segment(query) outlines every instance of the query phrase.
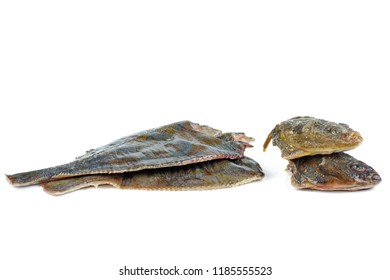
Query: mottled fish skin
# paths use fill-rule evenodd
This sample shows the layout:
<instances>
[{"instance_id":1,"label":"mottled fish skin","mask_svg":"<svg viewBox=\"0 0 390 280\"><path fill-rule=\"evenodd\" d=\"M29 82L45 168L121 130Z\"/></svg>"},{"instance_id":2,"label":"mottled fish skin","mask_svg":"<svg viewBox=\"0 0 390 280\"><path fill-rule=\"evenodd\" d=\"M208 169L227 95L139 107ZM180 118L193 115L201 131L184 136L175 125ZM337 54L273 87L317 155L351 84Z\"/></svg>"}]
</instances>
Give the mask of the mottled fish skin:
<instances>
[{"instance_id":1,"label":"mottled fish skin","mask_svg":"<svg viewBox=\"0 0 390 280\"><path fill-rule=\"evenodd\" d=\"M243 156L245 148L250 146L249 143L243 141L252 139L241 134L230 133L224 134L219 130L214 129L208 126L204 126L188 121L182 121L176 123L137 133L117 140L107 145L89 151L84 155L79 157L74 161L66 164L44 169L21 173L7 176L8 181L15 186L25 186L38 184L57 179L83 175L121 173L146 169L150 169L174 166L178 166L217 159L235 159Z\"/></svg>"},{"instance_id":2,"label":"mottled fish skin","mask_svg":"<svg viewBox=\"0 0 390 280\"><path fill-rule=\"evenodd\" d=\"M322 155L308 156L296 159L290 160L287 169L292 172L291 181L292 185L299 189L310 189L330 191L335 191L339 190L346 191L351 191L367 189L371 188L381 182L381 178L377 172L371 167L363 162L345 153L341 152L328 155Z\"/></svg>"},{"instance_id":3,"label":"mottled fish skin","mask_svg":"<svg viewBox=\"0 0 390 280\"><path fill-rule=\"evenodd\" d=\"M263 147L265 151L271 139L274 146L278 146L281 150L283 158L288 160L310 155L323 154L328 154L350 150L358 146L363 140L360 134L352 129L348 125L341 123L337 123L306 116L307 117L296 117L285 121L275 126L275 127L268 136Z\"/></svg>"},{"instance_id":4,"label":"mottled fish skin","mask_svg":"<svg viewBox=\"0 0 390 280\"><path fill-rule=\"evenodd\" d=\"M59 195L71 192L79 189L91 187L114 187L122 189L170 190L171 191L196 190L206 190L232 187L254 181L260 180L265 176L259 164L255 160L246 157L240 159L232 160L222 159L188 165L167 168L151 169L137 171L118 174L89 175L58 180L42 183L44 190L50 194L55 195Z\"/></svg>"}]
</instances>

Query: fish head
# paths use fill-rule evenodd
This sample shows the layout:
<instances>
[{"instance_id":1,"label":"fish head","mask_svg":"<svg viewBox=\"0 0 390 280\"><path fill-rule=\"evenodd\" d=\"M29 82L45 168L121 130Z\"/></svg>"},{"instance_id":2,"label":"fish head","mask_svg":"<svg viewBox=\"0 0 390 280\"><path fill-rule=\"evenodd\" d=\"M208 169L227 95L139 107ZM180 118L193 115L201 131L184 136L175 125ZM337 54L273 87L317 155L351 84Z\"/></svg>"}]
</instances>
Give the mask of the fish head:
<instances>
[{"instance_id":1,"label":"fish head","mask_svg":"<svg viewBox=\"0 0 390 280\"><path fill-rule=\"evenodd\" d=\"M309 155L324 154L329 154L349 150L359 146L363 139L359 132L352 129L347 125L342 123L338 123L310 117L297 117L281 123L276 127L274 132L275 144L281 148L283 157L287 159L291 159Z\"/></svg>"},{"instance_id":2,"label":"fish head","mask_svg":"<svg viewBox=\"0 0 390 280\"><path fill-rule=\"evenodd\" d=\"M349 191L369 189L381 182L381 178L377 172L370 166L345 153L341 152L327 155L322 155L308 156L291 160L289 160L288 168L286 169L292 173L291 180L292 185L299 189L310 189L330 191Z\"/></svg>"},{"instance_id":3,"label":"fish head","mask_svg":"<svg viewBox=\"0 0 390 280\"><path fill-rule=\"evenodd\" d=\"M356 186L373 186L381 182L381 178L379 174L370 166L363 162L358 160L354 160L346 166L345 167L346 173L347 171L354 180Z\"/></svg>"},{"instance_id":4,"label":"fish head","mask_svg":"<svg viewBox=\"0 0 390 280\"><path fill-rule=\"evenodd\" d=\"M331 149L338 151L348 150L352 149L356 147L362 143L363 139L359 132L352 130L347 124L331 122L323 122L323 124L318 126L313 126L313 134L318 140L322 140L325 144L327 146Z\"/></svg>"},{"instance_id":5,"label":"fish head","mask_svg":"<svg viewBox=\"0 0 390 280\"><path fill-rule=\"evenodd\" d=\"M381 182L381 177L371 166L345 153L334 153L336 154L317 156L323 159L318 163L317 178L321 178L317 182L317 189L330 190L359 190L371 188Z\"/></svg>"}]
</instances>

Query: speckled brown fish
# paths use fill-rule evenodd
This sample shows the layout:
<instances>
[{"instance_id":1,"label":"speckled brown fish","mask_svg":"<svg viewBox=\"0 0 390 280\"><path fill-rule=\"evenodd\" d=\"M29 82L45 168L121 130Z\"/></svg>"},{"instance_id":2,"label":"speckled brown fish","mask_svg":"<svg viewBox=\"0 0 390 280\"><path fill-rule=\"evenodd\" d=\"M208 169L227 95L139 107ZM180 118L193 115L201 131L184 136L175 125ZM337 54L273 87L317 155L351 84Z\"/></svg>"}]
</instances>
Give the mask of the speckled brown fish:
<instances>
[{"instance_id":1,"label":"speckled brown fish","mask_svg":"<svg viewBox=\"0 0 390 280\"><path fill-rule=\"evenodd\" d=\"M232 187L263 179L264 175L259 164L255 161L244 156L243 158L234 160L221 159L182 166L154 169L147 169L138 171L113 174L89 175L56 180L42 183L45 191L53 195L59 195L74 191L79 189L91 187L114 187L122 189L166 190L176 191L191 190L206 190Z\"/></svg>"},{"instance_id":2,"label":"speckled brown fish","mask_svg":"<svg viewBox=\"0 0 390 280\"><path fill-rule=\"evenodd\" d=\"M350 150L356 147L361 143L363 139L360 134L352 129L346 124L333 122L306 116L307 117L297 117L284 121L279 124L271 131L266 140L263 147L265 151L271 139L274 146L278 146L281 150L283 158L288 160L310 155L323 154L328 154Z\"/></svg>"},{"instance_id":3,"label":"speckled brown fish","mask_svg":"<svg viewBox=\"0 0 390 280\"><path fill-rule=\"evenodd\" d=\"M117 182L111 184L118 187L123 187L123 178L128 178L129 174L122 174L141 170L160 169L169 168L222 159L237 159L242 158L246 147L252 147L249 143L254 139L247 136L243 133L223 133L219 130L187 121L183 121L134 134L117 140L109 144L93 150L88 151L85 155L79 157L73 162L53 167L6 176L9 181L13 186L25 186L38 184L45 185L45 189L49 192L57 188L65 188L63 184L71 182L72 187L68 188L67 191L80 187L83 180L90 180L91 175L104 175L111 174L111 177L104 177L107 182ZM214 174L221 180L225 177L226 173ZM243 161L240 165L244 166L249 161ZM58 179L68 179L62 182ZM231 182L225 181L226 186ZM47 184L52 181L57 183ZM119 174L116 178L113 174ZM78 179L72 180L73 176ZM183 181L184 177L178 179ZM98 176L96 178L103 178Z\"/></svg>"},{"instance_id":4,"label":"speckled brown fish","mask_svg":"<svg viewBox=\"0 0 390 280\"><path fill-rule=\"evenodd\" d=\"M308 156L290 160L287 169L292 172L291 181L292 185L299 189L310 189L332 191L338 190L351 191L367 189L371 188L381 182L381 178L377 172L371 167L364 163L345 153L341 152L328 155L322 155Z\"/></svg>"}]
</instances>

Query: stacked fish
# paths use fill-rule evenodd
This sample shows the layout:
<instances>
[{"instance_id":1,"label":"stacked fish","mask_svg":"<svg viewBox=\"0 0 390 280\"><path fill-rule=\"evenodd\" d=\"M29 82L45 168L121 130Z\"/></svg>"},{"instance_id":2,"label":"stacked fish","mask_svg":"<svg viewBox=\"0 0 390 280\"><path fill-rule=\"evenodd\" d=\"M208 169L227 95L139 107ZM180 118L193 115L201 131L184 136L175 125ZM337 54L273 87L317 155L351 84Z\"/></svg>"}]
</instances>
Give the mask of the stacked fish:
<instances>
[{"instance_id":1,"label":"stacked fish","mask_svg":"<svg viewBox=\"0 0 390 280\"><path fill-rule=\"evenodd\" d=\"M377 172L371 167L363 162L343 152L352 149L358 146L363 140L360 134L352 129L347 125L342 123L337 123L311 117L296 117L280 123L271 131L266 140L263 147L264 152L272 139L273 146L278 146L281 150L283 158L289 161L287 168L292 173L291 178L291 184L299 189L311 189L332 191L337 190L353 191L371 188L380 182L381 178Z\"/></svg>"},{"instance_id":2,"label":"stacked fish","mask_svg":"<svg viewBox=\"0 0 390 280\"><path fill-rule=\"evenodd\" d=\"M99 148L91 150L70 163L43 169L11 175L7 175L8 181L15 186L41 185L48 194L58 195L89 187L100 187L109 186L124 189L174 190L213 189L231 187L262 179L264 175L260 166L256 161L244 156L244 152L247 147L253 147L248 143L254 140L243 133L223 133L219 130L187 121L183 121L127 136Z\"/></svg>"}]
</instances>

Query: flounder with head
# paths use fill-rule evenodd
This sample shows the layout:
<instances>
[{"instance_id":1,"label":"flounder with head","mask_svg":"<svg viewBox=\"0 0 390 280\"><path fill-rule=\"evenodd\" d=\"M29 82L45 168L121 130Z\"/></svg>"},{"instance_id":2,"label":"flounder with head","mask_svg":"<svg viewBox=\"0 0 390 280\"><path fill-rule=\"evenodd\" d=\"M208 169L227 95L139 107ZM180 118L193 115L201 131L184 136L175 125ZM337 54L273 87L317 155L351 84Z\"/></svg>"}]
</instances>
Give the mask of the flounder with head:
<instances>
[{"instance_id":1,"label":"flounder with head","mask_svg":"<svg viewBox=\"0 0 390 280\"><path fill-rule=\"evenodd\" d=\"M338 190L351 191L367 189L371 188L381 182L381 178L377 172L371 167L364 163L345 153L341 152L328 155L322 155L308 156L290 160L287 169L292 172L291 181L292 185L299 189L310 189L332 191Z\"/></svg>"},{"instance_id":2,"label":"flounder with head","mask_svg":"<svg viewBox=\"0 0 390 280\"><path fill-rule=\"evenodd\" d=\"M329 154L349 150L355 148L361 143L363 139L360 134L352 129L348 125L341 123L337 123L306 116L304 117L297 117L284 121L277 125L275 127L269 134L265 142L263 147L265 151L270 141L281 149L282 157L289 160L305 156L320 154Z\"/></svg>"}]
</instances>

